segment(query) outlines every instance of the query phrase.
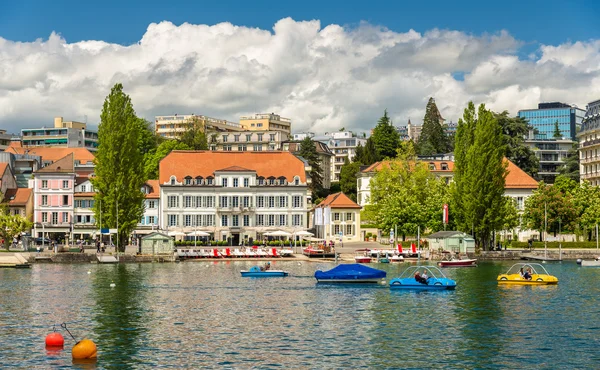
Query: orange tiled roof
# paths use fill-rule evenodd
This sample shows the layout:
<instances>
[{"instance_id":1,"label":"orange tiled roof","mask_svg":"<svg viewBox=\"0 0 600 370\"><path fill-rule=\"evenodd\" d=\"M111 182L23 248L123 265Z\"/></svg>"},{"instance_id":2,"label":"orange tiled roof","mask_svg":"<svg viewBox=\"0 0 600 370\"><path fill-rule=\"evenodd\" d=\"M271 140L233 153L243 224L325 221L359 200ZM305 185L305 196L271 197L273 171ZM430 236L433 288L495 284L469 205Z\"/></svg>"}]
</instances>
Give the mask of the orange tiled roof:
<instances>
[{"instance_id":1,"label":"orange tiled roof","mask_svg":"<svg viewBox=\"0 0 600 370\"><path fill-rule=\"evenodd\" d=\"M5 172L8 168L8 163L6 162L1 162L0 165L0 180L1 178Z\"/></svg>"},{"instance_id":2,"label":"orange tiled roof","mask_svg":"<svg viewBox=\"0 0 600 370\"><path fill-rule=\"evenodd\" d=\"M449 160L420 160L418 161L427 165L432 165L435 167L431 171L440 172L454 172L454 162ZM389 169L390 161L383 161L379 162L376 162L361 171L363 173L378 171L385 167ZM442 164L447 164L447 169L442 169Z\"/></svg>"},{"instance_id":3,"label":"orange tiled roof","mask_svg":"<svg viewBox=\"0 0 600 370\"><path fill-rule=\"evenodd\" d=\"M199 176L206 177L213 176L215 171L235 166L239 166L256 172L257 176L268 177L277 177L284 176L289 182L293 182L294 176L298 176L301 182L306 182L306 176L304 162L297 158L292 153L279 151L271 152L242 152L198 151L181 151L175 150L168 155L159 163L159 184L169 183L171 176L175 176L179 183L187 176L195 177Z\"/></svg>"},{"instance_id":4,"label":"orange tiled roof","mask_svg":"<svg viewBox=\"0 0 600 370\"><path fill-rule=\"evenodd\" d=\"M35 147L31 148L15 147L10 146L4 151L16 154L27 154L41 156L43 161L51 161L53 162L65 157L69 154L74 154L74 159L82 164L90 164L94 161L94 156L87 148L71 148L49 147Z\"/></svg>"},{"instance_id":5,"label":"orange tiled roof","mask_svg":"<svg viewBox=\"0 0 600 370\"><path fill-rule=\"evenodd\" d=\"M74 173L74 153L69 153L68 155L60 159L55 161L51 164L36 171L36 173Z\"/></svg>"},{"instance_id":6,"label":"orange tiled roof","mask_svg":"<svg viewBox=\"0 0 600 370\"><path fill-rule=\"evenodd\" d=\"M16 189L8 189L5 195L4 199L8 201L9 206L25 206L31 197L34 189L28 188L18 188Z\"/></svg>"},{"instance_id":7,"label":"orange tiled roof","mask_svg":"<svg viewBox=\"0 0 600 370\"><path fill-rule=\"evenodd\" d=\"M22 142L20 141L11 141L11 142L8 147L9 148L22 148Z\"/></svg>"},{"instance_id":8,"label":"orange tiled roof","mask_svg":"<svg viewBox=\"0 0 600 370\"><path fill-rule=\"evenodd\" d=\"M217 170L217 171L221 171L238 172L243 172L254 171L252 170L238 166L231 166L226 168Z\"/></svg>"},{"instance_id":9,"label":"orange tiled roof","mask_svg":"<svg viewBox=\"0 0 600 370\"><path fill-rule=\"evenodd\" d=\"M331 194L316 206L315 208L322 208L326 207L335 208L355 208L359 209L363 207L361 207L342 192Z\"/></svg>"},{"instance_id":10,"label":"orange tiled roof","mask_svg":"<svg viewBox=\"0 0 600 370\"><path fill-rule=\"evenodd\" d=\"M514 189L537 189L538 185L538 182L525 172L512 162L506 158L503 160L508 163L507 171L508 171L505 181L505 188Z\"/></svg>"},{"instance_id":11,"label":"orange tiled roof","mask_svg":"<svg viewBox=\"0 0 600 370\"><path fill-rule=\"evenodd\" d=\"M94 192L76 192L75 194L74 192L74 197L94 197L96 193Z\"/></svg>"},{"instance_id":12,"label":"orange tiled roof","mask_svg":"<svg viewBox=\"0 0 600 370\"><path fill-rule=\"evenodd\" d=\"M146 185L150 188L150 192L144 196L146 197L144 198L155 199L161 198L160 197L159 180L148 180L147 182L146 180Z\"/></svg>"}]
</instances>

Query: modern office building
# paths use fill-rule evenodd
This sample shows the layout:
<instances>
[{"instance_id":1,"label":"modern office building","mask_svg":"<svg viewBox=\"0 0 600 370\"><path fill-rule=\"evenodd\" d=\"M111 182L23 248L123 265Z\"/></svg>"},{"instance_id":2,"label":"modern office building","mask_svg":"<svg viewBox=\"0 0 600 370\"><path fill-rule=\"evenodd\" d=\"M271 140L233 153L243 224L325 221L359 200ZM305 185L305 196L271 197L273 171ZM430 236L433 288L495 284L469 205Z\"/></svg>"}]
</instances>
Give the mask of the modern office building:
<instances>
[{"instance_id":1,"label":"modern office building","mask_svg":"<svg viewBox=\"0 0 600 370\"><path fill-rule=\"evenodd\" d=\"M290 233L305 230L308 224L307 215L312 205L308 187L310 180L305 162L288 152L173 151L160 162L159 169L160 199L160 218L159 223L163 229L187 233L198 230L209 233L213 239L228 241L231 245L248 244L253 240L262 239L266 232L280 230Z\"/></svg>"},{"instance_id":2,"label":"modern office building","mask_svg":"<svg viewBox=\"0 0 600 370\"><path fill-rule=\"evenodd\" d=\"M245 130L258 131L281 131L287 133L289 136L291 133L291 119L282 117L280 115L272 113L268 114L256 114L248 116L244 116L240 117L240 124Z\"/></svg>"},{"instance_id":3,"label":"modern office building","mask_svg":"<svg viewBox=\"0 0 600 370\"><path fill-rule=\"evenodd\" d=\"M43 147L80 148L86 148L91 151L96 151L98 147L98 133L87 129L86 123L71 121L64 121L62 117L56 117L54 120L54 127L50 128L42 127L43 128L25 129L21 129L21 145L26 148Z\"/></svg>"},{"instance_id":4,"label":"modern office building","mask_svg":"<svg viewBox=\"0 0 600 370\"><path fill-rule=\"evenodd\" d=\"M558 122L562 137L576 140L578 130L582 123L585 111L574 106L558 102L553 102L549 103L538 103L538 109L519 110L518 116L526 119L536 132L534 139L553 139L554 135L556 122Z\"/></svg>"},{"instance_id":5,"label":"modern office building","mask_svg":"<svg viewBox=\"0 0 600 370\"><path fill-rule=\"evenodd\" d=\"M203 126L205 132L237 132L244 131L244 129L240 124L221 119L214 118L196 114L182 115L175 114L168 116L155 116L155 131L157 135L167 138L172 139L178 138L192 123L197 122Z\"/></svg>"},{"instance_id":6,"label":"modern office building","mask_svg":"<svg viewBox=\"0 0 600 370\"><path fill-rule=\"evenodd\" d=\"M531 130L528 137L525 141L525 145L532 149L539 161L538 179L543 181L547 184L553 184L555 180L556 176L558 176L561 168L564 164L570 150L576 142L568 137L560 138L552 138L542 139Z\"/></svg>"},{"instance_id":7,"label":"modern office building","mask_svg":"<svg viewBox=\"0 0 600 370\"><path fill-rule=\"evenodd\" d=\"M600 99L589 103L586 110L585 116L582 122L581 130L578 134L579 144L580 172L580 181L588 180L593 185L600 186L600 158L599 154L600 144Z\"/></svg>"},{"instance_id":8,"label":"modern office building","mask_svg":"<svg viewBox=\"0 0 600 370\"><path fill-rule=\"evenodd\" d=\"M336 157L332 158L331 169L331 182L337 182L340 178L340 172L346 158L351 162L354 157L356 152L356 148L359 144L365 146L367 139L365 138L359 138L350 131L340 131L338 132L326 133L322 136L314 136L312 139L326 144Z\"/></svg>"}]
</instances>

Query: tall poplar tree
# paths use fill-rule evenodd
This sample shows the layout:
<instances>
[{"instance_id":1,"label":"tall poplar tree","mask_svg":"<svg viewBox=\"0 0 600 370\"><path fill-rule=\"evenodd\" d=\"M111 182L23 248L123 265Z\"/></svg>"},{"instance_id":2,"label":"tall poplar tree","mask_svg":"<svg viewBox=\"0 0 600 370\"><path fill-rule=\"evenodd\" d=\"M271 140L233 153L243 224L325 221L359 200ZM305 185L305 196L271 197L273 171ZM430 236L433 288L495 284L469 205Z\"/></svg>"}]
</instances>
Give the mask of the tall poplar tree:
<instances>
[{"instance_id":1,"label":"tall poplar tree","mask_svg":"<svg viewBox=\"0 0 600 370\"><path fill-rule=\"evenodd\" d=\"M119 251L124 252L130 234L134 230L144 211L144 195L141 190L146 180L142 150L139 146L140 140L140 126L129 96L124 93L122 84L116 83L104 101L98 133L99 139L99 149L96 154L95 160L95 176L91 180L96 191L95 198L94 211L97 222L103 222L97 226L104 228L118 228L118 239Z\"/></svg>"},{"instance_id":2,"label":"tall poplar tree","mask_svg":"<svg viewBox=\"0 0 600 370\"><path fill-rule=\"evenodd\" d=\"M464 113L463 118L459 120L455 146L455 171L453 191L453 207L457 210L456 219L458 226L466 231L474 231L477 247L485 249L490 246L493 231L502 230L504 223L505 203L504 192L507 163L503 161L505 150L502 140L502 132L501 127L491 111L486 109L484 105L480 105L476 115L474 103L470 102Z\"/></svg>"},{"instance_id":3,"label":"tall poplar tree","mask_svg":"<svg viewBox=\"0 0 600 370\"><path fill-rule=\"evenodd\" d=\"M321 166L321 162L317 151L314 143L310 137L305 137L300 143L300 147L297 155L305 159L311 167L311 173L310 171L311 180L310 189L313 194L313 200L317 200L317 193L322 190L323 174Z\"/></svg>"},{"instance_id":4,"label":"tall poplar tree","mask_svg":"<svg viewBox=\"0 0 600 370\"><path fill-rule=\"evenodd\" d=\"M377 156L374 162L380 160L387 158L394 158L397 154L397 150L400 145L400 135L393 125L387 113L386 109L383 116L379 119L377 124L373 131L373 134L370 138L375 148Z\"/></svg>"},{"instance_id":5,"label":"tall poplar tree","mask_svg":"<svg viewBox=\"0 0 600 370\"><path fill-rule=\"evenodd\" d=\"M423 121L422 131L418 142L419 154L424 155L430 155L440 153L446 153L449 148L449 143L441 123L441 115L435 103L434 98L430 98L426 107L426 112Z\"/></svg>"}]
</instances>

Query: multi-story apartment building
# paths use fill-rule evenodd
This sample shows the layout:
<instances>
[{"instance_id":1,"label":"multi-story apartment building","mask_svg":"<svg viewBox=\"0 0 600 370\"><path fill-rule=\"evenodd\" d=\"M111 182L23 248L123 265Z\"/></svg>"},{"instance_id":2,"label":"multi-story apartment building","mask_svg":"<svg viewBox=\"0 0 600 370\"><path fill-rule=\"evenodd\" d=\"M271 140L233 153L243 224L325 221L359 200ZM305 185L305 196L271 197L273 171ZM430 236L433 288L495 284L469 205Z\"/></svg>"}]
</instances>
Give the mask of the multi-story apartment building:
<instances>
[{"instance_id":1,"label":"multi-story apartment building","mask_svg":"<svg viewBox=\"0 0 600 370\"><path fill-rule=\"evenodd\" d=\"M4 150L10 145L13 135L9 134L7 134L6 130L0 129L0 151L2 151Z\"/></svg>"},{"instance_id":2,"label":"multi-story apartment building","mask_svg":"<svg viewBox=\"0 0 600 370\"><path fill-rule=\"evenodd\" d=\"M8 208L9 214L14 215L19 215L25 218L30 221L34 220L33 219L33 189L25 188L17 188L13 189L8 189L4 196L4 201Z\"/></svg>"},{"instance_id":3,"label":"multi-story apartment building","mask_svg":"<svg viewBox=\"0 0 600 370\"><path fill-rule=\"evenodd\" d=\"M142 190L145 195L144 207L144 214L136 229L136 234L147 234L159 229L160 209L160 188L158 180L148 180Z\"/></svg>"},{"instance_id":4,"label":"multi-story apartment building","mask_svg":"<svg viewBox=\"0 0 600 370\"><path fill-rule=\"evenodd\" d=\"M22 142L22 146L26 148L43 147L47 146L69 148L86 148L91 151L96 151L98 146L98 133L95 131L88 130L85 123L73 121L63 121L63 117L56 117L54 120L54 127L50 128L42 127L43 128L25 129L21 129Z\"/></svg>"},{"instance_id":5,"label":"multi-story apartment building","mask_svg":"<svg viewBox=\"0 0 600 370\"><path fill-rule=\"evenodd\" d=\"M318 141L313 141L320 161L320 166L322 170L322 187L325 189L329 189L331 186L331 177L332 159L334 155L331 151L326 144ZM282 145L282 150L294 153L296 156L300 150L300 142L284 142Z\"/></svg>"},{"instance_id":6,"label":"multi-story apartment building","mask_svg":"<svg viewBox=\"0 0 600 370\"><path fill-rule=\"evenodd\" d=\"M72 231L72 227L74 206L73 199L76 174L74 166L74 156L71 152L71 154L45 167L38 170L33 173L32 186L34 190L34 231L33 235L41 237L44 234L51 234L58 238L64 237L67 239Z\"/></svg>"},{"instance_id":7,"label":"multi-story apartment building","mask_svg":"<svg viewBox=\"0 0 600 370\"><path fill-rule=\"evenodd\" d=\"M291 133L291 119L282 117L280 115L271 113L262 114L256 114L248 116L244 116L240 117L240 124L245 130L256 131L281 131L287 133L288 137Z\"/></svg>"},{"instance_id":8,"label":"multi-story apartment building","mask_svg":"<svg viewBox=\"0 0 600 370\"><path fill-rule=\"evenodd\" d=\"M268 231L281 230L291 233L305 229L307 225L307 212L311 205L310 193L307 188L310 181L307 175L308 168L304 162L289 152L265 152L173 151L162 160L159 167L160 201L160 226L170 231L192 232L196 230L208 232L214 239L227 240L233 245L244 244L261 237Z\"/></svg>"},{"instance_id":9,"label":"multi-story apartment building","mask_svg":"<svg viewBox=\"0 0 600 370\"><path fill-rule=\"evenodd\" d=\"M600 157L599 153L600 145L600 99L589 103L586 110L585 116L582 122L581 130L578 134L579 144L580 170L580 181L588 180L593 185L600 186Z\"/></svg>"},{"instance_id":10,"label":"multi-story apartment building","mask_svg":"<svg viewBox=\"0 0 600 370\"><path fill-rule=\"evenodd\" d=\"M248 131L230 132L221 132L209 131L207 135L209 143L210 150L217 151L269 151L282 150L282 142L289 140L289 134L283 131Z\"/></svg>"},{"instance_id":11,"label":"multi-story apartment building","mask_svg":"<svg viewBox=\"0 0 600 370\"><path fill-rule=\"evenodd\" d=\"M356 148L359 144L365 146L367 139L365 138L359 138L350 131L339 131L341 132L326 133L322 136L314 136L312 139L323 143L327 145L334 155L331 165L331 182L335 182L339 181L341 168L344 164L346 157L350 162L354 157L356 152Z\"/></svg>"},{"instance_id":12,"label":"multi-story apartment building","mask_svg":"<svg viewBox=\"0 0 600 370\"><path fill-rule=\"evenodd\" d=\"M553 184L568 155L569 150L571 150L576 142L567 137L561 138L553 138L541 139L536 137L531 130L529 136L525 141L525 145L532 149L539 161L538 178L548 184Z\"/></svg>"},{"instance_id":13,"label":"multi-story apartment building","mask_svg":"<svg viewBox=\"0 0 600 370\"><path fill-rule=\"evenodd\" d=\"M577 133L584 117L585 111L574 106L558 102L550 103L538 103L538 109L519 110L518 116L526 119L537 133L534 138L537 139L553 139L556 122L558 123L562 136L576 141Z\"/></svg>"},{"instance_id":14,"label":"multi-story apartment building","mask_svg":"<svg viewBox=\"0 0 600 370\"><path fill-rule=\"evenodd\" d=\"M101 228L96 221L93 209L95 201L94 199L95 191L90 179L89 175L85 175L77 174L76 179L76 183L73 195L74 199L73 218L73 233L75 239L90 239L96 236L96 231Z\"/></svg>"},{"instance_id":15,"label":"multi-story apartment building","mask_svg":"<svg viewBox=\"0 0 600 370\"><path fill-rule=\"evenodd\" d=\"M200 124L204 127L205 132L237 132L245 130L240 124L221 119L192 114L186 115L181 115L176 114L168 116L155 116L155 131L157 135L167 138L172 139L178 138L183 132L185 132L192 123L196 122Z\"/></svg>"}]
</instances>

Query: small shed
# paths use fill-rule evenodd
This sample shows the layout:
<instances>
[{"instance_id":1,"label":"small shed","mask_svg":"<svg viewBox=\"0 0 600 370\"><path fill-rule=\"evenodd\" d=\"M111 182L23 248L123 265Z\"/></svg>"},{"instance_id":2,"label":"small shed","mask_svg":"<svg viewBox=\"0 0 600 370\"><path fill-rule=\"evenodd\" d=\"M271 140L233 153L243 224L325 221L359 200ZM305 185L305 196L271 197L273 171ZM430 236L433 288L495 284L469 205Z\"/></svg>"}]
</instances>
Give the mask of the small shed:
<instances>
[{"instance_id":1,"label":"small shed","mask_svg":"<svg viewBox=\"0 0 600 370\"><path fill-rule=\"evenodd\" d=\"M141 253L146 255L167 254L172 254L174 251L174 242L173 238L167 235L158 232L154 232L145 236L141 240Z\"/></svg>"},{"instance_id":2,"label":"small shed","mask_svg":"<svg viewBox=\"0 0 600 370\"><path fill-rule=\"evenodd\" d=\"M465 253L469 252L470 253L475 252L475 240L471 235L458 231L441 231L432 234L426 237L429 244L429 250L439 250L457 252Z\"/></svg>"}]
</instances>

